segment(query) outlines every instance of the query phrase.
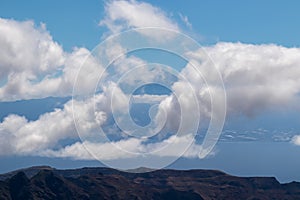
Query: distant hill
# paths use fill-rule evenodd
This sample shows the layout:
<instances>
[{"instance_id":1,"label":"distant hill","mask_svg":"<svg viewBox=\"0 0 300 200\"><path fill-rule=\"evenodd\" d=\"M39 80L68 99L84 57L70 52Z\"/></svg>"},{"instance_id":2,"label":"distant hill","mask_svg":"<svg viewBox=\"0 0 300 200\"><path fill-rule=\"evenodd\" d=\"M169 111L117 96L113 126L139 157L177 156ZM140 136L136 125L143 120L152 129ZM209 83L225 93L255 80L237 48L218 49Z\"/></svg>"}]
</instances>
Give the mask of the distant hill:
<instances>
[{"instance_id":1,"label":"distant hill","mask_svg":"<svg viewBox=\"0 0 300 200\"><path fill-rule=\"evenodd\" d=\"M229 175L220 171L212 170L160 170L143 173L130 173L108 168L88 168L64 170L60 170L45 166L40 166L19 170L9 173L0 175L0 199L24 200L31 199L57 199L61 200L68 199L80 199L84 200L93 199L139 199L143 200L152 199L156 200L165 199L175 200L178 199L202 199L206 200L217 199L247 199L251 200L258 199L264 200L273 199L300 199L300 183L296 182L281 184L273 177L238 177ZM142 172L151 170L146 168L137 168L135 172Z\"/></svg>"}]
</instances>

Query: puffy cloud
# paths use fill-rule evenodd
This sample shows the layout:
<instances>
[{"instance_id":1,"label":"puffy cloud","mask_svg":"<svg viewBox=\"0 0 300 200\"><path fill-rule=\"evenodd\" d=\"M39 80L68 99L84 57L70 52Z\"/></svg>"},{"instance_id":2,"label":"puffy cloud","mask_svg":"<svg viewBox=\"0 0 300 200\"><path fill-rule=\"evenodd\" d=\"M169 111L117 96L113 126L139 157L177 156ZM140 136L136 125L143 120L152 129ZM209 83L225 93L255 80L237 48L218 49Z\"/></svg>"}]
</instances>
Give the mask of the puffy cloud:
<instances>
[{"instance_id":1,"label":"puffy cloud","mask_svg":"<svg viewBox=\"0 0 300 200\"><path fill-rule=\"evenodd\" d=\"M47 30L45 24L42 24L36 28L33 21L25 21L21 22L9 19L0 19L0 43L1 47L0 54L1 67L0 72L0 77L1 79L6 77L12 73L21 73L26 69L28 78L32 79L36 78L37 75L46 74L55 70L62 65L64 60L63 51L61 47L58 43L54 42L51 36Z\"/></svg>"},{"instance_id":2,"label":"puffy cloud","mask_svg":"<svg viewBox=\"0 0 300 200\"><path fill-rule=\"evenodd\" d=\"M23 117L15 115L11 115L5 118L3 122L0 124L1 134L1 143L5 143L7 147L1 145L1 154L7 155L14 154L27 154L31 155L38 154L39 151L46 148L50 146L54 147L60 139L63 139L74 132L73 124L73 120L71 116L66 117L64 112L58 110L51 113L44 114L39 120L31 122ZM18 126L15 124L18 123Z\"/></svg>"},{"instance_id":3,"label":"puffy cloud","mask_svg":"<svg viewBox=\"0 0 300 200\"><path fill-rule=\"evenodd\" d=\"M73 117L73 107L83 114L80 119L79 124L77 127L84 131L86 134L91 135L95 133L98 127L106 122L106 114L102 111L95 113L94 110L94 101L90 99L86 101L75 101L77 100L67 102L62 109L55 109L54 111L41 115L36 121L28 121L25 117L16 115L10 115L6 117L0 125L0 144L4 144L0 148L0 154L8 155L12 154L29 155L39 155L41 151L50 148L50 149L60 147L60 141L68 139L78 139ZM100 101L103 100L103 95L99 95L96 99Z\"/></svg>"},{"instance_id":4,"label":"puffy cloud","mask_svg":"<svg viewBox=\"0 0 300 200\"><path fill-rule=\"evenodd\" d=\"M102 69L91 57L87 58L89 55L89 51L83 48L78 48L69 54L65 53L65 57L64 66L56 69L56 70L44 75L35 74L34 79L31 75L30 69L23 69L20 72L16 71L11 71L7 78L7 82L0 88L0 100L5 101L12 101L21 99L25 99L42 98L50 96L71 96L74 83L76 79L77 73L84 59L89 66L89 67L81 71L82 76L80 76L78 81L81 81L81 87L82 91L86 91L93 84L95 84L97 77L97 73L91 73L90 70L94 70L96 72ZM89 73L89 76L84 76L84 72Z\"/></svg>"},{"instance_id":5,"label":"puffy cloud","mask_svg":"<svg viewBox=\"0 0 300 200\"><path fill-rule=\"evenodd\" d=\"M113 126L113 124L106 124L108 119L112 113L110 104L114 98L111 96L116 95L115 110L128 111L128 105L126 103L129 97L125 95L115 83L112 82L103 88L103 92L93 97L82 100L75 100L67 102L62 109L57 109L51 112L43 114L36 121L28 121L25 117L16 115L10 115L6 117L0 125L0 145L1 155L36 155L54 157L70 157L74 159L94 159L86 149L87 148L95 154L96 152L96 158L106 160L112 160L122 158L127 158L136 157L138 153L154 152L150 154L158 157L169 156L178 156L183 153L188 142L193 141L192 135L190 134L175 136L171 136L161 141L155 141L149 144L145 143L143 138L133 138L128 136L123 139L110 142L99 133L99 126ZM199 149L202 148L194 143L192 149L187 151L184 156L189 157L196 157ZM135 98L146 100L153 96L155 102L169 97L165 96L141 95L137 95ZM171 148L167 151L153 151L158 149L161 149L167 145L172 145L173 143L179 145L180 148ZM79 131L79 135L82 142L80 142L76 131ZM117 146L124 151L116 149L112 145ZM62 141L67 142L66 147L61 143ZM76 122L76 128L75 126L73 116L75 116ZM119 134L125 134L119 131ZM128 152L136 152L134 154ZM110 132L105 133L110 135Z\"/></svg>"},{"instance_id":6,"label":"puffy cloud","mask_svg":"<svg viewBox=\"0 0 300 200\"><path fill-rule=\"evenodd\" d=\"M1 47L0 54L0 63L1 67L0 72L0 79L3 84L0 90L0 99L10 100L18 98L20 93L24 94L33 82L37 81L42 77L47 76L52 73L53 73L62 66L65 58L64 53L61 47L58 43L54 42L51 36L47 30L44 24L42 24L37 28L32 21L25 21L21 22L5 19L0 19L0 43Z\"/></svg>"},{"instance_id":7,"label":"puffy cloud","mask_svg":"<svg viewBox=\"0 0 300 200\"><path fill-rule=\"evenodd\" d=\"M179 136L171 136L161 141L155 141L151 143L144 143L145 139L128 137L119 140L108 142L107 138L103 138L99 130L99 126L105 126L107 120L111 114L110 105L112 98L112 91L116 90L118 97L124 95L113 82L111 84L104 88L103 93L97 95L93 98L89 98L85 100L76 100L67 102L62 109L57 109L51 112L43 114L36 121L28 121L25 117L16 115L10 115L4 119L0 126L0 145L1 155L36 155L52 157L69 157L74 159L91 160L95 159L108 160L113 160L123 158L131 158L139 156L144 153L150 152L151 155L159 157L170 156L178 156L185 152L184 157L197 157L201 146L194 143L185 153L186 147L190 141L195 142L192 135L188 134ZM128 109L124 102L117 102L119 109L124 110ZM168 145L172 145L167 151L157 151ZM151 96L147 95L137 98L148 98ZM80 141L77 134L77 129L80 133ZM76 128L73 119L74 114L76 121ZM61 141L67 142L67 145L62 145ZM95 157L92 156L89 151L93 153ZM109 127L113 124L107 124ZM161 97L156 98L161 100ZM107 131L106 134L111 134ZM178 146L172 146L174 144Z\"/></svg>"},{"instance_id":8,"label":"puffy cloud","mask_svg":"<svg viewBox=\"0 0 300 200\"><path fill-rule=\"evenodd\" d=\"M284 107L290 105L295 105L298 99L300 90L300 48L288 48L272 44L266 45L257 45L237 43L219 43L211 48L206 48L207 52L211 57L222 75L226 90L228 101L228 111L230 112L241 113L249 116L257 114L268 108L275 109L278 107Z\"/></svg>"},{"instance_id":9,"label":"puffy cloud","mask_svg":"<svg viewBox=\"0 0 300 200\"><path fill-rule=\"evenodd\" d=\"M214 92L218 95L218 90L223 89L215 85L207 85L206 81L214 80L214 75L210 74L212 66L207 64L207 54L209 55L220 74L223 80L227 96L227 113L230 114L236 113L251 116L258 114L267 109L275 109L282 107L295 106L299 99L300 85L300 48L288 48L272 44L266 45L257 45L237 43L219 43L209 47L204 47L205 51L201 50L193 52L186 53L192 61L197 63L197 69L201 71L201 77L189 63L182 71L182 75L188 79L195 89L201 103L200 107L209 108L210 97L209 93ZM203 61L198 63L197 60Z\"/></svg>"},{"instance_id":10,"label":"puffy cloud","mask_svg":"<svg viewBox=\"0 0 300 200\"><path fill-rule=\"evenodd\" d=\"M163 11L156 7L150 4L144 2L140 2L133 0L129 1L111 1L107 3L105 8L106 14L105 18L100 21L100 25L104 25L108 27L113 33L119 32L125 29L131 28L152 27L156 27L167 28L177 30L178 28L177 24L169 19Z\"/></svg>"},{"instance_id":11,"label":"puffy cloud","mask_svg":"<svg viewBox=\"0 0 300 200\"><path fill-rule=\"evenodd\" d=\"M60 149L58 150L47 150L41 153L42 155L52 157L66 157L75 159L88 160L93 160L97 159L105 161L106 160L112 160L134 158L149 154L149 155L163 158L164 157L177 157L181 156L189 158L194 158L198 157L199 152L201 149L201 145L199 145L194 142L193 141L189 147L190 148L186 148L190 141L194 139L192 135L187 135L182 137L176 136L172 136L160 142L152 143L148 144L144 143L142 139L132 138L115 142L96 143L88 141L78 142ZM171 148L165 149L169 144ZM176 146L172 145L176 143Z\"/></svg>"},{"instance_id":12,"label":"puffy cloud","mask_svg":"<svg viewBox=\"0 0 300 200\"><path fill-rule=\"evenodd\" d=\"M300 145L300 135L297 135L293 137L291 141L292 143L296 145Z\"/></svg>"},{"instance_id":13,"label":"puffy cloud","mask_svg":"<svg viewBox=\"0 0 300 200\"><path fill-rule=\"evenodd\" d=\"M104 19L100 21L99 25L104 25L113 33L117 33L127 29L133 28L154 27L166 29L179 30L177 23L172 21L161 9L150 4L143 2L139 2L134 0L126 1L110 1L106 4L105 11L106 15ZM156 29L155 31L141 32L151 38L158 39L169 37L160 33Z\"/></svg>"},{"instance_id":14,"label":"puffy cloud","mask_svg":"<svg viewBox=\"0 0 300 200\"><path fill-rule=\"evenodd\" d=\"M115 148L111 145L119 146L118 147L122 148L122 147L133 152L141 146L141 141L137 139L129 139L127 140L122 140L117 142L97 143L88 141L80 142L75 143L58 150L47 150L44 152L42 152L42 155L50 157L65 157L82 160L93 160L97 159L106 160L111 160L123 158L127 158L134 157L134 154L130 154L125 151L120 150L122 149ZM87 151L88 148L91 152Z\"/></svg>"},{"instance_id":15,"label":"puffy cloud","mask_svg":"<svg viewBox=\"0 0 300 200\"><path fill-rule=\"evenodd\" d=\"M181 72L181 75L187 79L189 84L184 80L180 79L173 84L172 91L175 92L177 97L187 97L187 101L184 100L179 103L174 101L175 97L165 99L160 103L157 121L160 121L160 113L168 116L166 127L170 130L176 129L183 117L179 114L184 107L192 115L187 115L187 121L195 121L195 117L192 114L197 111L201 113L201 123L214 118L220 124L222 117L218 115L219 112L212 112L212 107L218 111L222 111L222 106L224 103L222 95L222 85L214 85L214 80L218 74L211 73L214 66L208 60L207 54L209 55L223 80L227 97L227 115L244 115L250 117L258 115L269 110L298 108L300 89L300 48L288 48L272 44L266 45L257 45L237 43L219 43L209 47L205 47L201 50L192 52L187 52L190 61ZM198 103L191 107L191 102L192 98L187 95L195 93ZM189 91L189 85L194 89ZM219 139L217 138L210 138L213 140ZM192 63L197 65L192 67ZM201 71L200 75L197 70Z\"/></svg>"},{"instance_id":16,"label":"puffy cloud","mask_svg":"<svg viewBox=\"0 0 300 200\"><path fill-rule=\"evenodd\" d=\"M61 46L52 39L44 24L36 27L33 21L19 21L4 19L0 19L0 43L1 47L0 54L0 101L11 101L23 99L41 98L51 96L71 96L73 87L76 77L81 84L79 89L83 91L87 91L97 82L99 74L103 69L100 63L90 55L90 51L84 48L74 48L72 53L64 52ZM81 76L77 77L77 72L81 66L84 60L86 64L81 71Z\"/></svg>"}]
</instances>

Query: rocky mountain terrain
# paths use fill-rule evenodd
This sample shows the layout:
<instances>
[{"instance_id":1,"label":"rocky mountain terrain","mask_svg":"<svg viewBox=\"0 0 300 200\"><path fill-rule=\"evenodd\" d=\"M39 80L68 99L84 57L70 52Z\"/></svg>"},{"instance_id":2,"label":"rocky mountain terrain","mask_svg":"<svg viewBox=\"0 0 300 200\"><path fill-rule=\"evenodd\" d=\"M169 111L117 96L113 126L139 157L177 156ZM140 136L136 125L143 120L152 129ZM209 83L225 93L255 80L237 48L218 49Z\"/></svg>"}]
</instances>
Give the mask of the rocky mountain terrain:
<instances>
[{"instance_id":1,"label":"rocky mountain terrain","mask_svg":"<svg viewBox=\"0 0 300 200\"><path fill-rule=\"evenodd\" d=\"M165 199L202 199L206 200L217 199L246 199L250 200L259 199L263 200L274 199L300 199L300 183L296 182L281 184L274 178L270 177L238 177L229 175L220 171L212 170L172 170L166 169L143 173L130 173L108 168L88 168L65 170L60 170L45 166L40 167L34 167L20 170L5 174L0 175L0 199L24 200L31 199L47 199L45 200L57 199L61 200L68 199L80 199L84 200L93 199L139 199L143 200L152 199L156 200ZM139 171L148 171L144 167L136 170Z\"/></svg>"}]
</instances>

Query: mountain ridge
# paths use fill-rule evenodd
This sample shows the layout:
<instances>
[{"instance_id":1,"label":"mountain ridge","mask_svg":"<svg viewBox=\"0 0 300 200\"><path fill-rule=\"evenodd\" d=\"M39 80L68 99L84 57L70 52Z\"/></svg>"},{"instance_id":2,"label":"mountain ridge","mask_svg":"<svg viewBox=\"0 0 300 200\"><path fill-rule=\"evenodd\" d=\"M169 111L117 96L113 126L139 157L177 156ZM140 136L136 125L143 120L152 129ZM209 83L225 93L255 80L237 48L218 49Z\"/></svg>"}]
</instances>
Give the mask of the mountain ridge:
<instances>
[{"instance_id":1,"label":"mountain ridge","mask_svg":"<svg viewBox=\"0 0 300 200\"><path fill-rule=\"evenodd\" d=\"M202 199L206 200L217 199L300 199L300 182L294 182L282 184L274 177L242 177L232 176L221 171L215 170L198 169L186 170L163 169L144 173L130 173L109 168L101 167L88 167L77 169L67 169L65 170L57 169L47 166L36 166L34 167L26 168L0 175L0 199L21 199L23 200L30 199L112 199ZM140 168L137 170L147 170L147 168Z\"/></svg>"}]
</instances>

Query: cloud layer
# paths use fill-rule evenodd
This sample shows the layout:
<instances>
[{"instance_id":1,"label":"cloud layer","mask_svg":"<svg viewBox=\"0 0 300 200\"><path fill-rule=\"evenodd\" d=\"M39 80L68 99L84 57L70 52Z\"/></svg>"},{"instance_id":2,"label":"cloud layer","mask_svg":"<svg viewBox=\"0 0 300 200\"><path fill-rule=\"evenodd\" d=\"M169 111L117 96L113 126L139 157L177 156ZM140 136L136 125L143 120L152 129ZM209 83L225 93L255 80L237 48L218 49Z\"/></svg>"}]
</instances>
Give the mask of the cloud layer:
<instances>
[{"instance_id":1,"label":"cloud layer","mask_svg":"<svg viewBox=\"0 0 300 200\"><path fill-rule=\"evenodd\" d=\"M211 116L211 93L218 95L222 89L215 85L207 85L205 80L213 80L214 76L210 72L212 66L208 59L207 53L217 68L224 82L227 95L227 114L240 114L253 117L269 109L298 108L300 89L300 49L283 47L275 44L266 44L258 45L238 43L221 42L192 52L186 51L186 56L191 60L179 73L189 81L189 87L186 82L180 79L175 81L171 88L177 94L177 98L173 95L136 95L139 101L159 102L158 113L154 119L158 125L169 131L177 130L180 119L178 114L183 107L189 114L186 121L193 121L199 108L202 116L208 120ZM99 75L104 69L101 63L93 57L88 49L75 47L72 52L65 52L59 44L54 41L44 24L37 26L31 21L20 21L4 19L0 19L0 101L13 101L23 99L41 98L51 96L71 96L74 83L77 78L79 92L94 91ZM97 152L96 158L107 160L135 156L121 151L113 151L108 141L91 141L98 134L99 126L111 126L110 134L124 134L117 129L111 120L112 114L111 107L112 91L116 92L117 100L114 104L116 110L127 111L129 105L124 105L129 97L122 93L121 88L117 86L113 76L108 76L106 84L101 87L101 92L94 97L67 102L63 108L41 115L37 121L29 121L25 117L16 115L9 115L0 124L0 155L38 155L60 157L70 157L76 159L95 159L86 151L86 147ZM151 4L133 1L109 1L106 5L104 19L100 21L100 25L106 26L110 32L115 33L132 28L155 27L165 28L180 31L178 24L169 18L167 13ZM147 152L171 143L178 143L184 145L191 139L191 132L187 131L182 136L163 136L161 141L146 144L142 138L125 137L112 143L134 152ZM121 76L136 66L146 64L145 60L134 56L122 55L114 65L116 75ZM154 71L145 68L126 80L128 85L135 85L135 76L150 82L166 76L159 70ZM127 49L120 44L112 44L111 48L104 52L108 58L118 55ZM202 147L194 141L190 149L183 156L196 158ZM73 105L79 115L77 129L84 133L82 141L79 140L73 118ZM157 41L171 39L158 32L154 34L152 32L143 36ZM152 154L158 156L177 156L176 149L172 149L163 153ZM191 90L194 91L199 104L192 103ZM300 139L298 135L291 140L295 145L300 145ZM201 71L202 77L197 73L192 65L192 61L197 63L197 70ZM182 20L190 26L188 19L182 15ZM78 78L77 74L83 62L85 63ZM70 142L65 146L61 141ZM160 126L159 122L167 122ZM162 120L167 115L166 121Z\"/></svg>"}]
</instances>

